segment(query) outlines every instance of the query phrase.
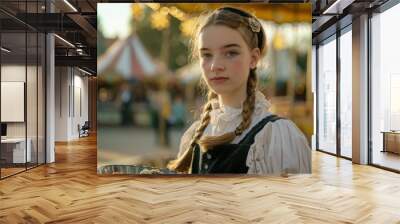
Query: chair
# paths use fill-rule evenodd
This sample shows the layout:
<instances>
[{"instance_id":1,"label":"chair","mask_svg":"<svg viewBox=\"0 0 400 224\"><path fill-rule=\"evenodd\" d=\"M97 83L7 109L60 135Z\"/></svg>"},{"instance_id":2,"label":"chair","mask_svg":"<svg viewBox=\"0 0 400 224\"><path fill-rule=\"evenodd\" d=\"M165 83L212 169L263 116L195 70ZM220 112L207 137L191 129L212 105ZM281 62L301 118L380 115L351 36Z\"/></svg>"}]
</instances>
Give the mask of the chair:
<instances>
[{"instance_id":1,"label":"chair","mask_svg":"<svg viewBox=\"0 0 400 224\"><path fill-rule=\"evenodd\" d=\"M79 138L82 137L87 137L89 135L89 131L90 127L89 121L85 121L84 126L83 124L81 128L79 124L78 125Z\"/></svg>"}]
</instances>

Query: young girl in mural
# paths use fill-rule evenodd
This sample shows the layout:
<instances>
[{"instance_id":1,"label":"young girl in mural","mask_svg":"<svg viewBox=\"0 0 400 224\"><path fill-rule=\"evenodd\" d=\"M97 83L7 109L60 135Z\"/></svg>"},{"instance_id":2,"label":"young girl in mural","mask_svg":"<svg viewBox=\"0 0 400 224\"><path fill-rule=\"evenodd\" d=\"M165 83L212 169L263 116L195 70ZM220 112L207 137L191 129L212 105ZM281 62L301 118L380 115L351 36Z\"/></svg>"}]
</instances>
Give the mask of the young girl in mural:
<instances>
[{"instance_id":1,"label":"young girl in mural","mask_svg":"<svg viewBox=\"0 0 400 224\"><path fill-rule=\"evenodd\" d=\"M257 90L257 79L256 70L258 62L265 53L265 46L266 38L265 33L258 19L246 12L236 8L225 7L216 10L205 19L203 24L200 24L193 43L193 50L194 56L199 58L203 80L206 84L208 91L208 100L204 106L200 120L193 123L183 135L181 139L180 149L176 160L170 161L168 168L179 173L201 174L220 173L239 173L280 175L290 173L311 173L311 150L305 137L291 120L278 117L269 111L270 104L262 93Z\"/></svg>"}]
</instances>

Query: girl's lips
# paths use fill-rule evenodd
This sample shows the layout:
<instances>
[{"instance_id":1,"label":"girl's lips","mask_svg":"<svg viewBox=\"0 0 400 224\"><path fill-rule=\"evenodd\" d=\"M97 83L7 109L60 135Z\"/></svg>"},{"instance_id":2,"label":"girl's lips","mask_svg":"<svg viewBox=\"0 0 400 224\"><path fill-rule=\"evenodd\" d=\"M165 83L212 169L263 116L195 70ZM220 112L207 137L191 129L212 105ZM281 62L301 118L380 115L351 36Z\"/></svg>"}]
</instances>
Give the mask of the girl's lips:
<instances>
[{"instance_id":1,"label":"girl's lips","mask_svg":"<svg viewBox=\"0 0 400 224\"><path fill-rule=\"evenodd\" d=\"M224 80L227 80L229 78L225 77L216 77L209 79L212 81Z\"/></svg>"},{"instance_id":2,"label":"girl's lips","mask_svg":"<svg viewBox=\"0 0 400 224\"><path fill-rule=\"evenodd\" d=\"M219 84L223 83L229 79L226 77L213 77L215 78L211 78L210 81L215 84Z\"/></svg>"}]
</instances>

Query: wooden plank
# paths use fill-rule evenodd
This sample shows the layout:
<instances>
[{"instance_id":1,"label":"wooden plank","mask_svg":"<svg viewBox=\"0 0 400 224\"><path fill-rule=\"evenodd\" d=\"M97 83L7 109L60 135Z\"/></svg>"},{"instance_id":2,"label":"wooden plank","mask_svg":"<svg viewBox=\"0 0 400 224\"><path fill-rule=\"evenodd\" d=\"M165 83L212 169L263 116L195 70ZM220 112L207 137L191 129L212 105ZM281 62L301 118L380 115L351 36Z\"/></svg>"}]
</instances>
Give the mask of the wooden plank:
<instances>
[{"instance_id":1,"label":"wooden plank","mask_svg":"<svg viewBox=\"0 0 400 224\"><path fill-rule=\"evenodd\" d=\"M257 177L251 176L231 177L193 177L177 178L173 177L163 178L115 176L106 177L98 176L96 172L97 153L95 137L92 136L65 144L56 144L56 163L45 165L0 181L0 223L167 223L400 223L400 217L400 191L400 175L372 167L354 164L347 160L341 159L319 152L313 152L313 173L309 175L295 175L287 177Z\"/></svg>"}]
</instances>

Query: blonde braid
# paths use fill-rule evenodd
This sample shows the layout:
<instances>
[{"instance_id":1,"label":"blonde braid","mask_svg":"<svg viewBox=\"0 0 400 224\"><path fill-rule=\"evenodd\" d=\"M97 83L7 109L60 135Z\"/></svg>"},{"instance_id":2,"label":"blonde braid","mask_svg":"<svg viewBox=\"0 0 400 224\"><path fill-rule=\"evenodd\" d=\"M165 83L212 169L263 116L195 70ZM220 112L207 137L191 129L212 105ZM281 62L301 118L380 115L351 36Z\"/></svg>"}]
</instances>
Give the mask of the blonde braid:
<instances>
[{"instance_id":1,"label":"blonde braid","mask_svg":"<svg viewBox=\"0 0 400 224\"><path fill-rule=\"evenodd\" d=\"M188 171L190 167L193 154L194 148L197 142L198 142L207 126L208 126L210 119L210 113L212 109L211 99L212 101L212 99L217 97L217 96L214 92L210 91L208 93L208 101L204 107L203 112L201 116L201 120L200 124L196 129L195 133L193 136L188 148L181 157L177 159L170 162L167 167L170 169L175 170L179 172L186 172Z\"/></svg>"},{"instance_id":2,"label":"blonde braid","mask_svg":"<svg viewBox=\"0 0 400 224\"><path fill-rule=\"evenodd\" d=\"M247 96L246 100L243 104L242 118L242 122L239 125L234 131L236 136L238 136L242 134L250 125L252 120L252 115L254 111L255 105L255 100L257 81L256 77L255 70L251 69L247 84Z\"/></svg>"},{"instance_id":3,"label":"blonde braid","mask_svg":"<svg viewBox=\"0 0 400 224\"><path fill-rule=\"evenodd\" d=\"M242 134L244 130L246 130L250 125L252 120L252 116L255 106L255 96L257 80L256 77L255 70L251 70L249 76L247 83L247 96L245 101L243 104L242 118L242 122L238 126L233 132L229 132L219 136L207 136L199 140L199 143L203 151L213 150L214 146L230 142L234 140L236 136L238 136Z\"/></svg>"}]
</instances>

